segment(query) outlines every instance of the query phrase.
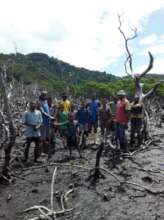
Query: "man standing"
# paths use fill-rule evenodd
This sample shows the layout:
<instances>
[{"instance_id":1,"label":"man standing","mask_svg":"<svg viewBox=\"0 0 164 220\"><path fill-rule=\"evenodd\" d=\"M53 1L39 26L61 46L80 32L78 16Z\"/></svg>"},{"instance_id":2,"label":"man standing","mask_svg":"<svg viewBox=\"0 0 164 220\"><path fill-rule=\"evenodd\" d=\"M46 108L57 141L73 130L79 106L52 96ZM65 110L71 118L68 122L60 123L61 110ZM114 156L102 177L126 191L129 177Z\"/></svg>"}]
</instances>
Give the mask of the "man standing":
<instances>
[{"instance_id":1,"label":"man standing","mask_svg":"<svg viewBox=\"0 0 164 220\"><path fill-rule=\"evenodd\" d=\"M62 97L62 101L61 105L62 103L64 110L63 108L64 112L65 112L69 113L71 110L71 102L67 99L67 95L65 94L64 93Z\"/></svg>"},{"instance_id":2,"label":"man standing","mask_svg":"<svg viewBox=\"0 0 164 220\"><path fill-rule=\"evenodd\" d=\"M140 101L138 96L136 96L135 95L134 100L131 104L131 113L130 117L131 121L131 126L130 143L131 147L133 147L134 143L134 139L136 133L137 135L137 146L141 146L140 145L142 141L142 138L141 131L143 119L143 105L141 101Z\"/></svg>"},{"instance_id":3,"label":"man standing","mask_svg":"<svg viewBox=\"0 0 164 220\"><path fill-rule=\"evenodd\" d=\"M102 106L99 111L99 118L101 131L101 135L103 135L103 137L105 133L106 134L105 136L108 135L109 134L109 130L112 117L111 111L109 106L107 106L107 101L104 99L102 102Z\"/></svg>"},{"instance_id":4,"label":"man standing","mask_svg":"<svg viewBox=\"0 0 164 220\"><path fill-rule=\"evenodd\" d=\"M94 141L94 145L96 142L96 137L98 125L98 112L99 106L97 102L96 103L95 98L92 98L92 100L90 104L89 105L89 112L90 116L89 125L89 132L92 133L92 129L94 129L94 139L93 137Z\"/></svg>"},{"instance_id":5,"label":"man standing","mask_svg":"<svg viewBox=\"0 0 164 220\"><path fill-rule=\"evenodd\" d=\"M125 153L127 150L127 142L125 134L125 131L127 127L128 119L129 106L129 102L126 97L126 94L124 90L121 90L117 93L118 99L116 107L116 113L115 117L116 127L116 138L119 142L120 146L120 149L124 151Z\"/></svg>"},{"instance_id":6,"label":"man standing","mask_svg":"<svg viewBox=\"0 0 164 220\"><path fill-rule=\"evenodd\" d=\"M50 120L54 118L50 115L50 111L49 106L47 100L48 99L47 95L47 91L42 91L42 92L39 98L40 103L38 104L40 104L39 108L42 114L43 122L41 128L41 137L43 149L42 149L44 153L48 153L49 154L50 147L49 143L50 135Z\"/></svg>"},{"instance_id":7,"label":"man standing","mask_svg":"<svg viewBox=\"0 0 164 220\"><path fill-rule=\"evenodd\" d=\"M61 136L63 140L63 144L64 148L66 147L66 143L67 131L68 118L69 116L68 112L66 112L65 113L63 104L60 104L58 113L57 114L57 122L59 125L59 131Z\"/></svg>"},{"instance_id":8,"label":"man standing","mask_svg":"<svg viewBox=\"0 0 164 220\"><path fill-rule=\"evenodd\" d=\"M83 133L88 136L88 132L89 116L89 112L84 101L82 101L81 104L81 106L76 115L76 117L77 119L80 132L81 133Z\"/></svg>"},{"instance_id":9,"label":"man standing","mask_svg":"<svg viewBox=\"0 0 164 220\"><path fill-rule=\"evenodd\" d=\"M26 141L26 145L24 153L24 161L27 161L28 159L29 149L32 142L36 143L35 144L34 155L34 161L37 162L37 159L39 155L40 151L40 138L41 134L40 132L40 128L42 124L42 116L40 111L36 110L36 103L34 102L30 102L30 106L28 111L24 112L22 120L22 122L26 127L25 131Z\"/></svg>"}]
</instances>

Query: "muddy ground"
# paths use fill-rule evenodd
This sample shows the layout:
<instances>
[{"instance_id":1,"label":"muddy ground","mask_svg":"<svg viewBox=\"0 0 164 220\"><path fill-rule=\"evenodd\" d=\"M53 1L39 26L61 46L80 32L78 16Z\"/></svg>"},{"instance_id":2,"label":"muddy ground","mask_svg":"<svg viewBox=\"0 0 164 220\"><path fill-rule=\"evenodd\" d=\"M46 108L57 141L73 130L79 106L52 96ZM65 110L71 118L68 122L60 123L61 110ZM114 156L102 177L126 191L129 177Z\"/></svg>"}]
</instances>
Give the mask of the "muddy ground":
<instances>
[{"instance_id":1,"label":"muddy ground","mask_svg":"<svg viewBox=\"0 0 164 220\"><path fill-rule=\"evenodd\" d=\"M41 157L42 163L38 164L32 162L32 151L31 154L31 160L28 164L14 163L19 167L12 165L12 174L14 176L14 182L9 185L0 185L0 220L27 220L39 216L37 211L25 213L22 211L34 205L44 205L50 208L50 196L52 175L55 167L52 163L58 163L57 175L54 187L55 210L61 210L60 195L73 188L73 192L69 197L67 204L67 208L74 208L71 212L56 217L60 220L151 220L164 219L164 128L159 129L152 129L151 136L153 141L148 143L149 147L136 153L132 156L123 158L115 168L111 169L108 156L108 153L103 153L101 160L101 166L115 174L120 180L133 182L146 187L157 194L149 192L141 187L129 184L121 184L109 174L102 171L106 179L100 179L94 187L91 182L86 180L89 176L89 171L82 168L73 167L77 165L84 167L94 167L96 155L96 146L89 147L83 151L83 159L78 159L78 153L74 150L74 160L69 161L67 157L67 151L61 147L60 143L57 144L57 149L52 159L48 162L46 157ZM19 140L14 150L22 149L23 140ZM70 165L65 168L64 164ZM146 145L141 146L146 148Z\"/></svg>"}]
</instances>

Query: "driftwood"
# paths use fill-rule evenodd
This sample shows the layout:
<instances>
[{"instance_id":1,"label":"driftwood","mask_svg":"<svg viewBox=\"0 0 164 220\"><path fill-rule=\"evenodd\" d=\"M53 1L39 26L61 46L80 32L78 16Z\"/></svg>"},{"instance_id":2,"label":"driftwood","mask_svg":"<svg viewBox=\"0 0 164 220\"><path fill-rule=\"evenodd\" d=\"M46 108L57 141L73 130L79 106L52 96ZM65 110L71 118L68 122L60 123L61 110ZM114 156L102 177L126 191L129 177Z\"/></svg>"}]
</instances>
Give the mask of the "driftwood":
<instances>
[{"instance_id":1,"label":"driftwood","mask_svg":"<svg viewBox=\"0 0 164 220\"><path fill-rule=\"evenodd\" d=\"M34 210L38 210L40 213L40 215L36 217L32 218L29 218L29 220L37 220L41 219L56 220L57 215L59 215L67 213L72 211L74 209L69 209L65 208L65 204L68 199L68 197L73 191L72 189L66 192L65 194L61 195L61 204L62 210L58 211L55 211L54 208L54 185L57 173L57 167L55 167L52 178L51 185L51 189L50 204L51 208L47 208L46 206L36 205L33 206L23 211L25 212L29 212Z\"/></svg>"}]
</instances>

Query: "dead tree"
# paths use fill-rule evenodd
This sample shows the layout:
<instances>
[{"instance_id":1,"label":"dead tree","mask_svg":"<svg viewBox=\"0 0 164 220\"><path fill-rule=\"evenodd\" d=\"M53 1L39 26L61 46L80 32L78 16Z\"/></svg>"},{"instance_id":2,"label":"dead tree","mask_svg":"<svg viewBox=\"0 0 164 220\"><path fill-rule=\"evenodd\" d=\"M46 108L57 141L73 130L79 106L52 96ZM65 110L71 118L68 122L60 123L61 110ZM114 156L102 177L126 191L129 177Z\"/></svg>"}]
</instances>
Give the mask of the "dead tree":
<instances>
[{"instance_id":1,"label":"dead tree","mask_svg":"<svg viewBox=\"0 0 164 220\"><path fill-rule=\"evenodd\" d=\"M4 104L4 114L5 114L7 118L9 134L8 136L8 140L5 144L4 148L5 156L4 162L2 170L2 176L9 177L8 172L8 168L10 160L10 156L12 148L13 147L15 143L16 133L13 122L11 114L11 111L6 90L6 66L2 66L4 67L0 67L0 83L1 93ZM3 114L0 115L3 116Z\"/></svg>"},{"instance_id":2,"label":"dead tree","mask_svg":"<svg viewBox=\"0 0 164 220\"><path fill-rule=\"evenodd\" d=\"M149 98L157 89L163 82L164 84L164 80L162 80L156 83L152 89L145 94L144 95L143 88L143 83L141 83L141 79L153 68L154 58L150 51L149 53L148 51L149 59L149 63L147 67L143 72L139 74L134 73L133 66L133 58L129 48L129 42L137 37L137 28L130 28L132 32L132 35L129 37L128 38L122 29L122 25L123 21L121 20L122 16L123 15L118 15L119 25L118 29L119 29L120 32L124 39L126 52L126 59L124 63L125 70L126 74L130 76L133 79L135 87L135 93L134 95L138 96L140 101L142 101L144 105L144 103L145 99ZM148 136L149 130L149 116L145 108L144 107L145 123L145 127L144 129Z\"/></svg>"},{"instance_id":3,"label":"dead tree","mask_svg":"<svg viewBox=\"0 0 164 220\"><path fill-rule=\"evenodd\" d=\"M104 143L102 142L99 147L97 151L96 158L95 168L94 169L90 171L90 175L89 176L86 180L86 181L90 181L91 179L91 185L95 185L98 180L100 179L98 178L103 178L104 180L105 176L100 172L100 162L104 148Z\"/></svg>"}]
</instances>

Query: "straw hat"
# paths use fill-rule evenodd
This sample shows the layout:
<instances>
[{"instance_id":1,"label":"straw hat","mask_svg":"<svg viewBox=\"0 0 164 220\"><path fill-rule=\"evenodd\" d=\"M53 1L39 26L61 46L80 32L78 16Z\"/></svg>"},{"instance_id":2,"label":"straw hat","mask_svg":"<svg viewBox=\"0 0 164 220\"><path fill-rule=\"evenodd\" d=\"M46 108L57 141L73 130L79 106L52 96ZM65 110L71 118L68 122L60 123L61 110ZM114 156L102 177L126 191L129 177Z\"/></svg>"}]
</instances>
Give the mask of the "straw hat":
<instances>
[{"instance_id":1,"label":"straw hat","mask_svg":"<svg viewBox=\"0 0 164 220\"><path fill-rule=\"evenodd\" d=\"M118 91L117 95L120 96L126 96L126 92L123 90L119 90L121 91Z\"/></svg>"}]
</instances>

